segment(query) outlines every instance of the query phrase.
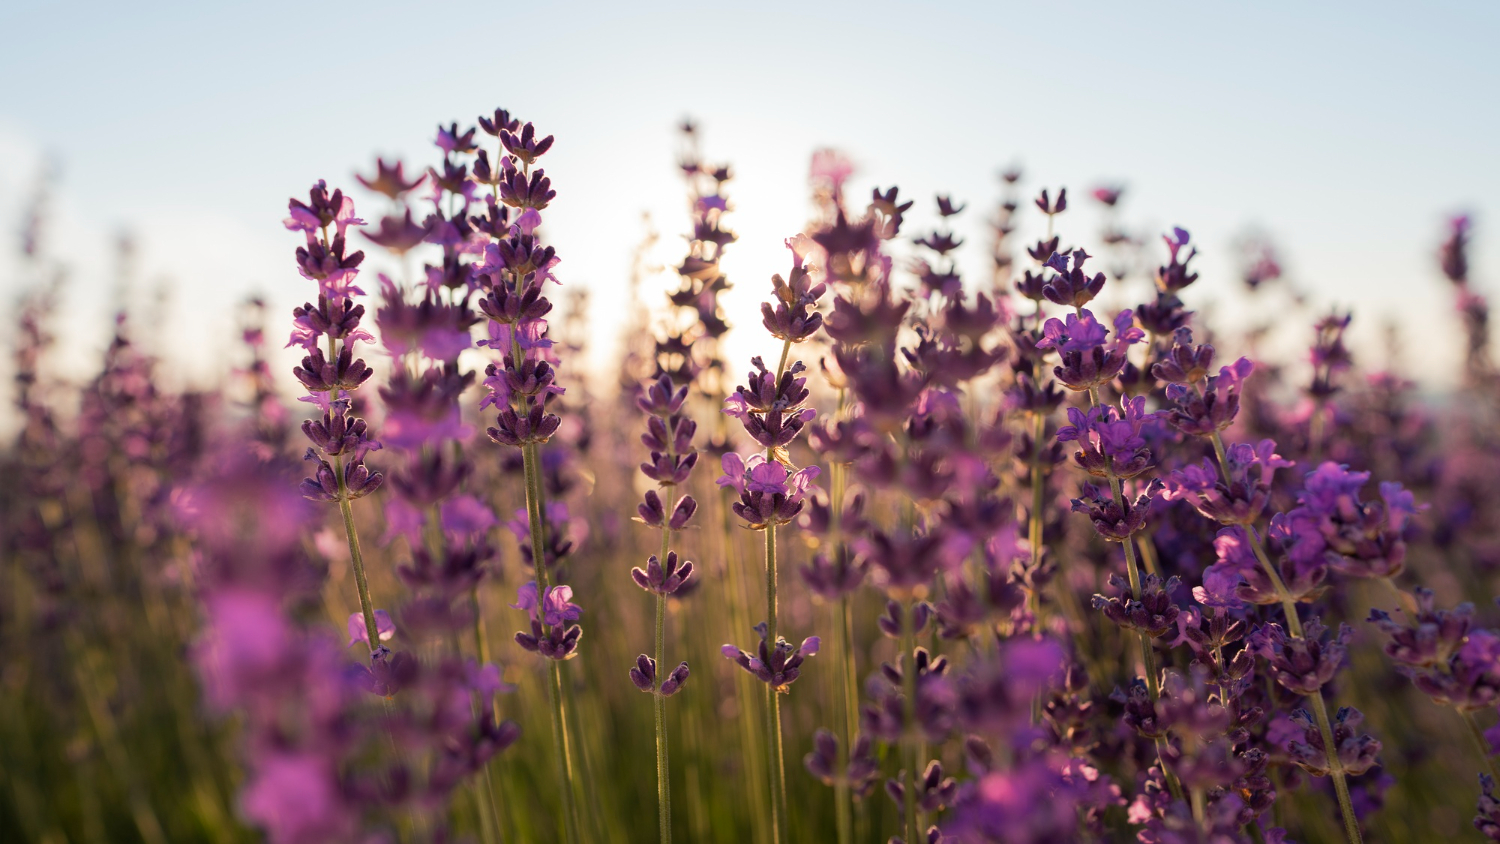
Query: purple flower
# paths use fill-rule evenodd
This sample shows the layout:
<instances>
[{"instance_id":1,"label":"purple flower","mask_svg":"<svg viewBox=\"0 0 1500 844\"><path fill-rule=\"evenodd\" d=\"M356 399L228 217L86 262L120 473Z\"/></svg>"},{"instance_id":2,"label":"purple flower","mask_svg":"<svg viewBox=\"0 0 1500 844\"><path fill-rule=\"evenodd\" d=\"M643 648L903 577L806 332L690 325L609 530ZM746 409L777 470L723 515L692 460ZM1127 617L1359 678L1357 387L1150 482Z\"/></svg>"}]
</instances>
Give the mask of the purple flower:
<instances>
[{"instance_id":1,"label":"purple flower","mask_svg":"<svg viewBox=\"0 0 1500 844\"><path fill-rule=\"evenodd\" d=\"M1227 449L1229 484L1223 482L1213 463L1206 458L1199 464L1189 464L1167 476L1163 496L1167 500L1186 500L1205 517L1226 524L1250 525L1258 521L1268 504L1275 470L1295 465L1275 454L1275 442L1267 438L1254 446L1240 442ZM1249 475L1252 468L1257 470L1256 478Z\"/></svg>"},{"instance_id":2,"label":"purple flower","mask_svg":"<svg viewBox=\"0 0 1500 844\"><path fill-rule=\"evenodd\" d=\"M888 590L906 590L931 582L939 571L947 571L958 567L971 550L972 544L968 538L948 528L945 522L937 522L925 534L901 530L890 532L874 529L855 540L854 547L861 557L867 560L876 568L876 584Z\"/></svg>"},{"instance_id":3,"label":"purple flower","mask_svg":"<svg viewBox=\"0 0 1500 844\"><path fill-rule=\"evenodd\" d=\"M519 632L515 634L516 641L524 648L552 659L561 660L571 658L575 653L583 631L579 625L566 625L570 621L577 621L581 616L581 608L570 601L574 591L568 585L551 586L539 601L537 588L534 581L519 587L517 602L509 606L528 612L531 620L531 633Z\"/></svg>"},{"instance_id":4,"label":"purple flower","mask_svg":"<svg viewBox=\"0 0 1500 844\"><path fill-rule=\"evenodd\" d=\"M1381 483L1382 501L1359 501L1359 491L1371 476L1366 472L1350 472L1345 466L1325 461L1306 477L1303 491L1298 496L1299 507L1287 513L1287 525L1294 539L1292 555L1302 560L1324 558L1333 569L1350 576L1373 577L1394 577L1404 570L1406 546L1402 535L1408 518L1422 509L1415 504L1413 496L1396 483Z\"/></svg>"},{"instance_id":5,"label":"purple flower","mask_svg":"<svg viewBox=\"0 0 1500 844\"><path fill-rule=\"evenodd\" d=\"M1113 623L1123 628L1137 630L1147 637L1158 637L1175 628L1180 609L1172 602L1171 596L1181 584L1177 577L1170 578L1164 583L1156 574L1146 574L1142 581L1140 598L1131 597L1127 580L1112 573L1109 583L1124 596L1120 598L1097 595L1093 596L1093 607L1101 612Z\"/></svg>"},{"instance_id":6,"label":"purple flower","mask_svg":"<svg viewBox=\"0 0 1500 844\"><path fill-rule=\"evenodd\" d=\"M1090 352L1105 345L1108 330L1098 322L1090 311L1085 309L1079 314L1066 314L1066 322L1053 318L1048 320L1044 326L1042 338L1036 345L1043 349L1054 349L1060 352Z\"/></svg>"},{"instance_id":7,"label":"purple flower","mask_svg":"<svg viewBox=\"0 0 1500 844\"><path fill-rule=\"evenodd\" d=\"M1045 264L1058 274L1051 278L1043 288L1043 295L1054 304L1068 307L1081 308L1097 297L1105 283L1104 273L1096 273L1091 279L1082 269L1084 262L1090 257L1084 249L1077 249L1072 254L1073 267L1069 270L1069 256L1055 253Z\"/></svg>"},{"instance_id":8,"label":"purple flower","mask_svg":"<svg viewBox=\"0 0 1500 844\"><path fill-rule=\"evenodd\" d=\"M1160 490L1163 483L1158 479L1154 479L1142 489L1133 502L1127 495L1117 502L1109 489L1088 483L1082 485L1080 497L1072 500L1072 511L1086 514L1093 524L1097 533L1107 541L1122 542L1144 529L1151 503Z\"/></svg>"},{"instance_id":9,"label":"purple flower","mask_svg":"<svg viewBox=\"0 0 1500 844\"><path fill-rule=\"evenodd\" d=\"M642 692L655 692L664 697L671 696L681 689L690 673L687 661L681 662L662 682L658 690L656 683L656 660L642 654L637 657L635 665L628 672L633 684Z\"/></svg>"},{"instance_id":10,"label":"purple flower","mask_svg":"<svg viewBox=\"0 0 1500 844\"><path fill-rule=\"evenodd\" d=\"M573 592L572 587L565 585L559 585L549 589L543 603L543 616L546 623L553 626L561 625L566 621L578 620L581 616L581 608L570 602Z\"/></svg>"},{"instance_id":11,"label":"purple flower","mask_svg":"<svg viewBox=\"0 0 1500 844\"><path fill-rule=\"evenodd\" d=\"M356 179L367 189L380 193L393 200L399 199L402 195L418 187L426 178L425 174L409 182L403 172L403 162L397 160L394 165L388 165L383 159L377 158L376 175L372 180L356 174Z\"/></svg>"},{"instance_id":12,"label":"purple flower","mask_svg":"<svg viewBox=\"0 0 1500 844\"><path fill-rule=\"evenodd\" d=\"M1197 273L1189 271L1188 264L1196 254L1196 248L1189 248L1185 254L1182 249L1188 246L1190 238L1189 231L1175 226L1171 233L1162 237L1169 251L1169 263L1158 268L1156 272L1156 282L1159 289L1169 293L1175 293L1192 284L1198 277Z\"/></svg>"},{"instance_id":13,"label":"purple flower","mask_svg":"<svg viewBox=\"0 0 1500 844\"><path fill-rule=\"evenodd\" d=\"M1434 610L1434 594L1430 590L1419 588L1415 591L1416 617L1408 617L1405 624L1398 624L1387 612L1373 608L1369 620L1392 639L1384 646L1385 653L1400 666L1410 669L1426 669L1446 665L1463 646L1473 624L1475 610L1473 604L1465 603L1452 610Z\"/></svg>"},{"instance_id":14,"label":"purple flower","mask_svg":"<svg viewBox=\"0 0 1500 844\"><path fill-rule=\"evenodd\" d=\"M760 529L771 523L779 525L790 523L804 507L804 500L820 470L815 466L808 466L792 474L780 463L756 454L744 460L732 452L721 458L721 465L725 474L716 481L720 487L729 487L740 493L740 501L733 504L733 510L753 529Z\"/></svg>"},{"instance_id":15,"label":"purple flower","mask_svg":"<svg viewBox=\"0 0 1500 844\"><path fill-rule=\"evenodd\" d=\"M856 556L847 544L838 543L831 554L822 551L813 555L809 564L801 568L803 579L814 593L828 600L835 600L857 591L863 584L868 571L868 563L864 558Z\"/></svg>"},{"instance_id":16,"label":"purple flower","mask_svg":"<svg viewBox=\"0 0 1500 844\"><path fill-rule=\"evenodd\" d=\"M676 551L669 551L664 566L655 555L649 556L645 570L639 567L632 568L631 575L636 584L646 591L662 595L672 594L689 581L694 570L693 562L684 560L679 566L679 559Z\"/></svg>"},{"instance_id":17,"label":"purple flower","mask_svg":"<svg viewBox=\"0 0 1500 844\"><path fill-rule=\"evenodd\" d=\"M1340 707L1332 724L1334 741L1340 766L1345 774L1352 776L1363 774L1377 764L1377 756L1383 745L1370 735L1356 732L1363 720L1363 714L1351 707ZM1315 776L1326 776L1330 772L1328 755L1321 730L1307 711L1299 709L1291 717L1292 722L1303 731L1301 741L1291 741L1287 748L1293 762Z\"/></svg>"},{"instance_id":18,"label":"purple flower","mask_svg":"<svg viewBox=\"0 0 1500 844\"><path fill-rule=\"evenodd\" d=\"M358 813L356 808L347 804L339 786L337 772L327 758L318 753L277 753L258 760L248 777L241 799L245 814L251 821L264 826L271 841L277 844L310 844L331 840L349 840L357 828Z\"/></svg>"},{"instance_id":19,"label":"purple flower","mask_svg":"<svg viewBox=\"0 0 1500 844\"><path fill-rule=\"evenodd\" d=\"M440 510L441 525L446 533L457 537L480 536L499 522L491 508L472 495L458 495L442 503Z\"/></svg>"},{"instance_id":20,"label":"purple flower","mask_svg":"<svg viewBox=\"0 0 1500 844\"><path fill-rule=\"evenodd\" d=\"M1168 421L1182 433L1207 437L1216 431L1221 431L1233 424L1239 409L1239 398L1243 383L1255 370L1254 364L1243 356L1230 366L1221 367L1218 374L1207 378L1201 391L1197 387L1179 383L1170 383L1165 392L1168 399L1176 406L1167 412Z\"/></svg>"},{"instance_id":21,"label":"purple flower","mask_svg":"<svg viewBox=\"0 0 1500 844\"><path fill-rule=\"evenodd\" d=\"M288 230L305 232L310 243L325 229L331 225L335 226L337 235L342 236L349 225L362 226L365 222L355 216L353 197L344 196L337 188L330 196L327 191L326 182L318 180L310 192L309 201L304 203L294 198L289 201L290 216L283 221Z\"/></svg>"},{"instance_id":22,"label":"purple flower","mask_svg":"<svg viewBox=\"0 0 1500 844\"><path fill-rule=\"evenodd\" d=\"M1448 659L1444 670L1433 670L1411 673L1414 684L1438 703L1452 705L1465 713L1495 707L1500 701L1500 636L1486 628L1470 631L1463 645Z\"/></svg>"},{"instance_id":23,"label":"purple flower","mask_svg":"<svg viewBox=\"0 0 1500 844\"><path fill-rule=\"evenodd\" d=\"M1078 840L1079 811L1095 800L1095 791L1111 792L1108 778L1095 773L1095 784L1080 777L1065 776L1057 759L1040 756L1025 761L1009 770L989 772L965 787L958 796L951 818L944 826L944 832L961 840L999 844L1047 844ZM1110 802L1119 801L1119 788L1113 787Z\"/></svg>"},{"instance_id":24,"label":"purple flower","mask_svg":"<svg viewBox=\"0 0 1500 844\"><path fill-rule=\"evenodd\" d=\"M1151 370L1154 377L1170 384L1181 384L1190 385L1206 378L1210 370L1215 350L1213 346L1209 344L1194 346L1192 342L1192 332L1190 328L1180 327L1173 332L1174 342L1172 347L1164 358L1153 365Z\"/></svg>"},{"instance_id":25,"label":"purple flower","mask_svg":"<svg viewBox=\"0 0 1500 844\"><path fill-rule=\"evenodd\" d=\"M837 770L839 754L839 740L831 731L821 728L814 735L813 750L804 757L804 763L809 772L828 786L840 782L848 784L855 795L862 797L868 793L879 771L878 765L873 754L873 743L868 735L861 735L851 749L847 765L841 772Z\"/></svg>"},{"instance_id":26,"label":"purple flower","mask_svg":"<svg viewBox=\"0 0 1500 844\"><path fill-rule=\"evenodd\" d=\"M795 648L783 638L778 638L773 647L767 643L767 626L763 622L754 627L761 639L754 656L731 644L721 646L721 655L737 664L777 692L787 693L791 684L800 676L800 668L805 658L816 654L820 647L820 638L808 637Z\"/></svg>"},{"instance_id":27,"label":"purple flower","mask_svg":"<svg viewBox=\"0 0 1500 844\"><path fill-rule=\"evenodd\" d=\"M348 646L352 646L357 642L369 643L368 633L362 612L356 612L349 615L347 622L349 638ZM378 609L373 612L376 620L378 638L382 642L391 640L395 634L395 625L387 611Z\"/></svg>"},{"instance_id":28,"label":"purple flower","mask_svg":"<svg viewBox=\"0 0 1500 844\"><path fill-rule=\"evenodd\" d=\"M1111 380L1119 374L1126 364L1128 347L1144 338L1144 332L1133 324L1133 314L1130 310L1121 311L1114 320L1115 338L1106 346L1105 342L1108 332L1087 309L1081 309L1079 313L1066 315L1066 322L1050 318L1044 326L1042 337L1036 344L1037 349L1056 349L1061 357L1061 364L1053 369L1058 382L1075 391L1083 391Z\"/></svg>"},{"instance_id":29,"label":"purple flower","mask_svg":"<svg viewBox=\"0 0 1500 844\"><path fill-rule=\"evenodd\" d=\"M1268 662L1272 676L1285 688L1302 695L1319 694L1322 687L1331 681L1346 657L1347 643L1354 631L1346 624L1341 624L1337 634L1325 640L1326 629L1315 619L1306 623L1303 638L1288 635L1280 625L1272 623L1264 626L1251 635L1248 646Z\"/></svg>"},{"instance_id":30,"label":"purple flower","mask_svg":"<svg viewBox=\"0 0 1500 844\"><path fill-rule=\"evenodd\" d=\"M1482 793L1478 800L1478 813L1473 822L1474 826L1488 839L1494 841L1500 841L1500 801L1495 794L1495 780L1487 774L1479 774Z\"/></svg>"},{"instance_id":31,"label":"purple flower","mask_svg":"<svg viewBox=\"0 0 1500 844\"><path fill-rule=\"evenodd\" d=\"M1112 473L1120 479L1133 478L1154 466L1155 461L1144 437L1146 426L1157 418L1157 414L1145 412L1146 397L1139 396L1134 398L1122 398L1120 407L1098 406L1086 409L1068 408L1069 425L1061 427L1056 435L1059 442L1078 442L1081 449L1073 454L1074 461L1092 476L1107 477Z\"/></svg>"}]
</instances>

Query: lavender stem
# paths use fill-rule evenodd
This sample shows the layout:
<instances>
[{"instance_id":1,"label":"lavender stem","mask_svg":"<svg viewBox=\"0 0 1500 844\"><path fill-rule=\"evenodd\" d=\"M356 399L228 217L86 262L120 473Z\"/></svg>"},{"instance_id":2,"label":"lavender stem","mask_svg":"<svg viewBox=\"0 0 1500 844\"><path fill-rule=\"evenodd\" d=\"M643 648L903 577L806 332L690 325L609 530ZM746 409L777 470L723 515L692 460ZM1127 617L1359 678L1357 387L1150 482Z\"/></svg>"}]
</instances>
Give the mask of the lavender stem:
<instances>
[{"instance_id":1,"label":"lavender stem","mask_svg":"<svg viewBox=\"0 0 1500 844\"><path fill-rule=\"evenodd\" d=\"M1475 747L1492 777L1500 778L1500 772L1489 749L1489 745L1472 712L1465 710L1462 714Z\"/></svg>"},{"instance_id":2,"label":"lavender stem","mask_svg":"<svg viewBox=\"0 0 1500 844\"><path fill-rule=\"evenodd\" d=\"M1363 840L1357 816L1355 815L1347 782L1338 753L1326 705L1320 691L1309 696L1313 705L1314 712L1328 757L1347 838L1350 844L1361 844Z\"/></svg>"},{"instance_id":3,"label":"lavender stem","mask_svg":"<svg viewBox=\"0 0 1500 844\"><path fill-rule=\"evenodd\" d=\"M904 791L905 841L918 842L918 822L916 800L919 760L917 754L917 747L913 734L916 728L916 666L914 656L916 638L914 600L908 598L903 604L901 640L897 663L901 670L904 703L902 741L907 773Z\"/></svg>"},{"instance_id":4,"label":"lavender stem","mask_svg":"<svg viewBox=\"0 0 1500 844\"><path fill-rule=\"evenodd\" d=\"M665 844L671 844L671 821L668 749L665 715L665 696L658 692L652 694L655 720L656 740L657 788L658 793L660 840ZM659 591L656 596L655 619L655 659L658 670L665 671L664 641L666 596ZM666 561L670 546L671 528L663 523L660 561Z\"/></svg>"},{"instance_id":5,"label":"lavender stem","mask_svg":"<svg viewBox=\"0 0 1500 844\"><path fill-rule=\"evenodd\" d=\"M351 504L344 474L342 456L334 456L334 471L338 485L338 499L349 549L370 650L374 652L380 645L379 633L369 590L359 538L353 517Z\"/></svg>"},{"instance_id":6,"label":"lavender stem","mask_svg":"<svg viewBox=\"0 0 1500 844\"><path fill-rule=\"evenodd\" d=\"M570 744L563 707L561 673L558 660L548 659L548 700L553 724L554 750L558 760L561 792L564 803L564 824L567 841L576 844L579 840L579 825L576 801L573 789L573 769ZM533 443L524 443L522 449L526 496L534 570L539 594L545 594L547 585L541 504L540 460L537 445Z\"/></svg>"},{"instance_id":7,"label":"lavender stem","mask_svg":"<svg viewBox=\"0 0 1500 844\"><path fill-rule=\"evenodd\" d=\"M1321 689L1309 695L1323 740L1348 840L1352 844L1359 844L1363 840L1349 793L1347 781L1334 739ZM1259 533L1252 524L1244 526L1255 556L1272 583L1280 600L1290 633L1297 638L1306 638L1297 612L1296 603L1266 552ZM1232 483L1229 473L1227 455L1221 435L1215 429L1211 437L1221 475L1225 478L1226 483Z\"/></svg>"},{"instance_id":8,"label":"lavender stem","mask_svg":"<svg viewBox=\"0 0 1500 844\"><path fill-rule=\"evenodd\" d=\"M1155 704L1160 695L1159 682L1154 652L1150 639L1144 631L1139 631L1138 635L1143 669L1151 701ZM1141 583L1135 546L1131 538L1127 537L1121 544L1125 554L1128 581L1133 598L1138 601L1141 597ZM1178 799L1184 798L1182 787L1175 774L1168 769L1165 762L1166 740L1159 736L1155 742L1159 760L1170 791ZM1127 504L1121 480L1114 471L1112 459L1107 459L1108 480L1113 498L1123 507ZM1094 408L1102 408L1098 387L1089 387L1088 392L1091 404Z\"/></svg>"},{"instance_id":9,"label":"lavender stem","mask_svg":"<svg viewBox=\"0 0 1500 844\"><path fill-rule=\"evenodd\" d=\"M770 768L772 799L773 841L780 844L786 841L786 813L787 807L779 699L779 693L772 684L767 684L767 703L770 752ZM777 640L777 590L776 529L774 519L765 526L765 552L767 619L767 641L773 649Z\"/></svg>"}]
</instances>

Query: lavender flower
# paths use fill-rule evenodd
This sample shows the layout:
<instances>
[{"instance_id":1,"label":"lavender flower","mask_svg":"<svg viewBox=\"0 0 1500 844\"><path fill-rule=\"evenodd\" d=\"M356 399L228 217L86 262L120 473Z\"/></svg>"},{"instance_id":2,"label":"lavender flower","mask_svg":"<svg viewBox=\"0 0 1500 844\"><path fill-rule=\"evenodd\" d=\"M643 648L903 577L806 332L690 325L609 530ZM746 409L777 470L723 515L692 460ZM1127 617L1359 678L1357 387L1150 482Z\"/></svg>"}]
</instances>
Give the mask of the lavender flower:
<instances>
[{"instance_id":1,"label":"lavender flower","mask_svg":"<svg viewBox=\"0 0 1500 844\"><path fill-rule=\"evenodd\" d=\"M1049 319L1044 327L1042 337L1036 345L1040 349L1053 349L1059 353L1062 363L1054 368L1054 375L1060 383L1072 390L1083 391L1114 379L1125 366L1128 347L1144 338L1144 331L1134 326L1132 311L1121 311L1113 321L1115 339L1105 344L1109 331L1097 321L1088 309L1080 309L1077 314L1069 314L1065 320Z\"/></svg>"},{"instance_id":2,"label":"lavender flower","mask_svg":"<svg viewBox=\"0 0 1500 844\"><path fill-rule=\"evenodd\" d=\"M796 648L783 638L778 638L773 646L767 643L767 624L761 623L754 627L761 640L754 656L731 644L721 646L721 655L735 663L776 692L785 694L801 673L800 667L806 658L817 654L821 640L817 637L808 637Z\"/></svg>"},{"instance_id":3,"label":"lavender flower","mask_svg":"<svg viewBox=\"0 0 1500 844\"><path fill-rule=\"evenodd\" d=\"M560 661L573 658L583 631L578 624L567 624L581 618L582 608L570 602L574 592L570 586L562 585L548 588L539 598L536 583L532 581L520 587L516 603L509 606L528 612L531 620L531 634L519 632L515 634L515 641L528 651L536 652L547 658Z\"/></svg>"},{"instance_id":4,"label":"lavender flower","mask_svg":"<svg viewBox=\"0 0 1500 844\"><path fill-rule=\"evenodd\" d=\"M752 529L759 530L770 526L790 524L803 509L805 499L820 471L816 466L805 467L793 473L780 463L756 454L742 460L738 454L726 454L722 460L724 475L717 479L718 486L729 488L740 494L740 501L733 504L731 509Z\"/></svg>"}]
</instances>

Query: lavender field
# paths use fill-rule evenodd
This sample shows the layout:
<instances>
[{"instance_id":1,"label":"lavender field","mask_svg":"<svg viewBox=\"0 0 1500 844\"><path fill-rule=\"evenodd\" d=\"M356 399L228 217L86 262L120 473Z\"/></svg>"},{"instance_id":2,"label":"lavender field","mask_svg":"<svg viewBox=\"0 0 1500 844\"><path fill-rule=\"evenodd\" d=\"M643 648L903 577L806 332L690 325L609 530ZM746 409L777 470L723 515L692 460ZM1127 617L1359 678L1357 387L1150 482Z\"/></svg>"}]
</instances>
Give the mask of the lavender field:
<instances>
[{"instance_id":1,"label":"lavender field","mask_svg":"<svg viewBox=\"0 0 1500 844\"><path fill-rule=\"evenodd\" d=\"M1296 277L1269 236L1214 257L1188 218L1146 228L1116 183L1044 183L1019 164L932 196L899 189L904 172L857 170L853 151L819 148L805 164L804 225L776 239L777 274L731 278L725 257L753 245L737 234L737 169L715 153L711 125L684 121L659 152L676 160L686 225L673 230L618 207L639 248L611 281L627 305L600 313L568 266L591 242L554 235L554 213L580 200L553 152L570 144L543 104L517 114L476 103L474 116L418 115L437 128L425 152L283 186L282 274L304 303L289 312L254 297L236 307L232 360L202 384L174 373L149 309L123 305L85 378L67 374L71 253L55 239L49 193L2 198L21 210L8 323L13 431L0 456L0 842L313 843L566 842L1291 844L1500 840L1500 393L1475 219L1456 212L1409 237L1430 259L1409 295L1441 304L1443 324L1393 325L1374 347L1352 342L1364 310ZM1436 336L1463 350L1442 372L1410 349Z\"/></svg>"}]
</instances>

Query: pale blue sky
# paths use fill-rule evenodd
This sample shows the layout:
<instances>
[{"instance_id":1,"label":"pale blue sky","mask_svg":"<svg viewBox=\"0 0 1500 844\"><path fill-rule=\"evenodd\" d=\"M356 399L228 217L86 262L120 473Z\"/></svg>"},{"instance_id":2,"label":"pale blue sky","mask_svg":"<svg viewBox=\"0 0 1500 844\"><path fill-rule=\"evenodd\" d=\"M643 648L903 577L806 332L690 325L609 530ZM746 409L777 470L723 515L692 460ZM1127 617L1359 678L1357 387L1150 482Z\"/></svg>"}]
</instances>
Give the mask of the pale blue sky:
<instances>
[{"instance_id":1,"label":"pale blue sky","mask_svg":"<svg viewBox=\"0 0 1500 844\"><path fill-rule=\"evenodd\" d=\"M674 163L676 121L689 112L703 124L708 155L735 165L733 227L743 236L725 263L738 287L731 304L745 325L770 273L784 269L780 242L806 219L806 160L815 147L839 146L860 165L859 185L895 183L920 201L912 232L929 220L934 190L973 202L964 227L973 237L964 264L977 275L986 266L981 223L997 196L996 169L1020 160L1031 188L1064 184L1079 192L1104 180L1128 184L1127 220L1143 232L1183 224L1205 248L1203 296L1229 286L1229 242L1249 225L1271 232L1282 245L1291 272L1321 300L1354 306L1361 336L1373 337L1383 316L1400 313L1415 326L1446 318L1450 299L1430 265L1444 216L1465 209L1478 218L1477 276L1484 290L1500 293L1496 140L1500 122L1500 3L1350 3L650 3L433 4L270 2L244 3L6 3L0 13L0 222L11 231L44 155L62 164L53 247L75 265L74 318L63 332L81 360L97 351L112 297L107 242L123 226L139 235L143 279L172 278L173 303L158 335L192 378L207 378L225 357L232 304L254 289L268 293L279 316L309 293L289 260L296 239L280 228L287 198L320 177L345 186L380 153L428 162L435 124L505 106L559 139L545 163L560 196L546 218L564 281L593 287L601 336L611 336L642 209L654 213L670 258L686 220ZM1422 360L1450 360L1455 346L1445 327L1434 348L1408 343ZM1071 238L1088 243L1098 222L1086 212L1069 220ZM0 263L7 299L19 284L10 263Z\"/></svg>"}]
</instances>

